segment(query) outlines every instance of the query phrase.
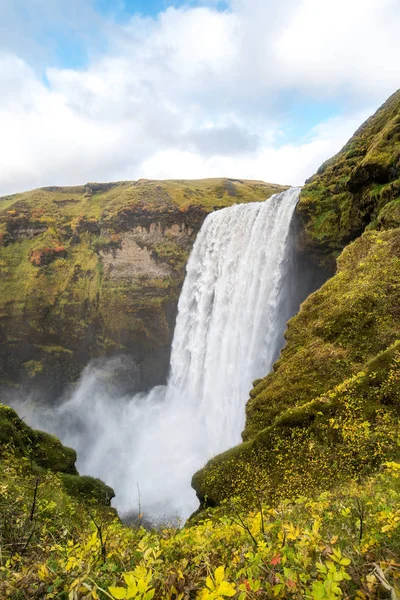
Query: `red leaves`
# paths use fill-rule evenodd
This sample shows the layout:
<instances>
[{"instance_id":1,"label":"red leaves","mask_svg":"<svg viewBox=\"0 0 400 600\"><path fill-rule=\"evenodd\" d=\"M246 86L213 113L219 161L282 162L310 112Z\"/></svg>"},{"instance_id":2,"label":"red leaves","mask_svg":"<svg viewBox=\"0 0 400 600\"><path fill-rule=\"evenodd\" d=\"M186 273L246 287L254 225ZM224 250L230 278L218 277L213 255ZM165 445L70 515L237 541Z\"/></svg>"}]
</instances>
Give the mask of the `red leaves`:
<instances>
[{"instance_id":1,"label":"red leaves","mask_svg":"<svg viewBox=\"0 0 400 600\"><path fill-rule=\"evenodd\" d=\"M53 247L46 247L32 250L29 254L29 259L32 264L39 267L50 263L57 258L66 256L66 250L64 246L60 245L57 245Z\"/></svg>"},{"instance_id":2,"label":"red leaves","mask_svg":"<svg viewBox=\"0 0 400 600\"><path fill-rule=\"evenodd\" d=\"M281 563L281 555L279 554L277 555L276 555L271 559L270 563L272 566L276 566Z\"/></svg>"}]
</instances>

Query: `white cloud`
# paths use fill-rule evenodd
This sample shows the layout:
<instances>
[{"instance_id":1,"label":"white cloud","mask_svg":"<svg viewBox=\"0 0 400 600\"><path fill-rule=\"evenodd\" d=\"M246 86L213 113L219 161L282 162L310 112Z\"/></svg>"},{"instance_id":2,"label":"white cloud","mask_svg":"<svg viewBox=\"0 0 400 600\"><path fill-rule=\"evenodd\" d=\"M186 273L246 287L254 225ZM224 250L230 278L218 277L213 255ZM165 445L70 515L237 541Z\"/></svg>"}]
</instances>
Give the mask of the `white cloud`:
<instances>
[{"instance_id":1,"label":"white cloud","mask_svg":"<svg viewBox=\"0 0 400 600\"><path fill-rule=\"evenodd\" d=\"M178 178L182 169L187 178L196 178L226 176L234 178L261 179L273 183L284 183L292 185L302 185L307 177L314 173L321 163L340 149L347 140L349 136L369 114L369 110L359 112L348 119L336 118L321 124L312 131L309 140L296 145L292 144L286 144L278 148L268 147L262 148L255 154L247 157L221 156L209 158L197 153L174 150L166 150L157 153L140 165L142 176L146 178Z\"/></svg>"},{"instance_id":2,"label":"white cloud","mask_svg":"<svg viewBox=\"0 0 400 600\"><path fill-rule=\"evenodd\" d=\"M287 83L296 87L312 87L316 94L327 96L341 90L347 93L364 94L373 98L380 98L383 92L387 94L395 90L398 84L400 72L398 57L400 53L400 36L398 35L400 23L400 5L397 0L337 0L333 2L324 0L303 0L296 9L276 42L275 51L286 74L289 79Z\"/></svg>"},{"instance_id":3,"label":"white cloud","mask_svg":"<svg viewBox=\"0 0 400 600\"><path fill-rule=\"evenodd\" d=\"M0 55L0 126L2 134L0 153L0 195L42 185L82 183L89 180L107 181L115 179L226 176L299 184L344 143L365 117L396 88L400 79L400 6L396 0L291 0L281 4L268 0L230 0L230 10L221 13L209 6L193 8L169 8L155 19L135 17L121 26L94 17L90 0L74 2L74 27L83 32L82 18L90 31L92 24L107 39L103 53L96 52L85 69L63 69L48 65L45 85L36 58L39 20L35 20L23 46L7 43L13 35L3 36L1 46L9 51ZM317 101L339 102L343 113L308 132L307 138L281 143L281 132L288 128L287 115L297 104ZM35 0L43 20L47 4L52 7L51 17L73 24L61 1ZM15 0L13 13L5 0L0 0L0 17L8 17L11 30L17 28L17 7L27 0ZM302 128L318 124L318 114L308 119Z\"/></svg>"}]
</instances>

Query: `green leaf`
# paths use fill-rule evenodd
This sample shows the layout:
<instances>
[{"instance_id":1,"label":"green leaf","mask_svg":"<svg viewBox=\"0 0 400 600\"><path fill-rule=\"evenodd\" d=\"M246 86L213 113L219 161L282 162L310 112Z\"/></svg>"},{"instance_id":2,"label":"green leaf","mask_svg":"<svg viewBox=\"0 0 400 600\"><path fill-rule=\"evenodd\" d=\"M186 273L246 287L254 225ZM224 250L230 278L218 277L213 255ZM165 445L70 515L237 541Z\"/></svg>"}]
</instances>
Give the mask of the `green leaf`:
<instances>
[{"instance_id":1,"label":"green leaf","mask_svg":"<svg viewBox=\"0 0 400 600\"><path fill-rule=\"evenodd\" d=\"M130 585L127 590L126 597L127 600L130 599L132 599L137 597L139 593L138 588L136 584L132 585Z\"/></svg>"},{"instance_id":2,"label":"green leaf","mask_svg":"<svg viewBox=\"0 0 400 600\"><path fill-rule=\"evenodd\" d=\"M123 574L124 579L127 585L130 586L134 585L136 582L136 578L134 573L132 572L127 572Z\"/></svg>"},{"instance_id":3,"label":"green leaf","mask_svg":"<svg viewBox=\"0 0 400 600\"><path fill-rule=\"evenodd\" d=\"M120 600L124 600L126 597L126 589L121 587L109 587L108 589L110 593L115 599Z\"/></svg>"},{"instance_id":4,"label":"green leaf","mask_svg":"<svg viewBox=\"0 0 400 600\"><path fill-rule=\"evenodd\" d=\"M225 571L224 566L219 566L215 571L214 578L215 576L215 582L216 588L223 580Z\"/></svg>"},{"instance_id":5,"label":"green leaf","mask_svg":"<svg viewBox=\"0 0 400 600\"><path fill-rule=\"evenodd\" d=\"M207 586L209 590L214 590L214 584L210 576L207 576L206 581L206 586Z\"/></svg>"},{"instance_id":6,"label":"green leaf","mask_svg":"<svg viewBox=\"0 0 400 600\"><path fill-rule=\"evenodd\" d=\"M236 591L233 585L226 581L222 581L216 591L217 594L221 596L227 596L229 597L235 595Z\"/></svg>"},{"instance_id":7,"label":"green leaf","mask_svg":"<svg viewBox=\"0 0 400 600\"><path fill-rule=\"evenodd\" d=\"M273 591L274 596L278 596L283 589L284 588L284 584L280 583L275 585L274 585L272 589Z\"/></svg>"}]
</instances>

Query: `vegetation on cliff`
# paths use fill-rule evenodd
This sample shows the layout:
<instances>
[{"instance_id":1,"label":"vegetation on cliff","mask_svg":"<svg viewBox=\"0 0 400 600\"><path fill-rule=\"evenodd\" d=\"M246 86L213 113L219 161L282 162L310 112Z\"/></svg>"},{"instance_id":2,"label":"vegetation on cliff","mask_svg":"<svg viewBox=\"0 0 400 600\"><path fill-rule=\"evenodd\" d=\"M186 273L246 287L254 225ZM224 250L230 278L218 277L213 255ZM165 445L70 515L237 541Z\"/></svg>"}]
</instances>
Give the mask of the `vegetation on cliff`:
<instances>
[{"instance_id":1,"label":"vegetation on cliff","mask_svg":"<svg viewBox=\"0 0 400 600\"><path fill-rule=\"evenodd\" d=\"M26 424L20 416L10 407L0 404L0 459L4 480L7 480L7 465L11 464L20 470L21 477L34 477L40 480L49 477L54 480L53 474L56 474L64 489L70 495L96 501L105 506L109 505L114 495L113 490L98 479L79 475L75 465L76 459L76 453L73 449L63 446L58 438L45 432L34 430Z\"/></svg>"},{"instance_id":2,"label":"vegetation on cliff","mask_svg":"<svg viewBox=\"0 0 400 600\"><path fill-rule=\"evenodd\" d=\"M198 229L208 212L239 202L260 201L285 188L260 182L216 179L193 181L141 181L59 188L45 188L0 199L0 385L24 385L30 389L38 388L40 396L55 397L67 383L75 380L91 358L126 353L137 363L129 366L131 382L143 388L165 381L178 297L184 276L184 268Z\"/></svg>"},{"instance_id":3,"label":"vegetation on cliff","mask_svg":"<svg viewBox=\"0 0 400 600\"><path fill-rule=\"evenodd\" d=\"M304 302L297 316L289 321L286 335L287 343L271 374L255 383L247 405L244 443L213 459L193 477L193 484L204 506L218 505L226 499L238 496L247 503L256 504L258 492L272 502L308 494L366 476L386 460L396 460L400 455L400 381L399 352L400 326L400 234L395 209L398 199L394 181L380 181L380 200L373 205L367 201L378 182L373 178L380 169L369 167L385 157L388 179L397 177L396 165L399 157L398 125L400 117L400 91L358 130L341 153L326 163L305 187L300 199L299 210L305 223L305 240L321 260L328 261L351 239L362 233L355 241L347 245L338 258L336 274ZM371 177L360 177L361 187L347 185L364 167ZM340 199L342 186L347 186L347 220L343 217L345 209ZM365 153L349 153L362 141ZM328 219L331 210L342 218ZM365 210L362 222L360 206ZM346 171L346 181L341 179Z\"/></svg>"},{"instance_id":4,"label":"vegetation on cliff","mask_svg":"<svg viewBox=\"0 0 400 600\"><path fill-rule=\"evenodd\" d=\"M348 243L367 229L384 229L400 227L400 89L385 102L381 108L362 125L339 153L324 163L313 177L309 179L302 191L298 208L305 227L303 243L317 254L321 260L332 261Z\"/></svg>"}]
</instances>

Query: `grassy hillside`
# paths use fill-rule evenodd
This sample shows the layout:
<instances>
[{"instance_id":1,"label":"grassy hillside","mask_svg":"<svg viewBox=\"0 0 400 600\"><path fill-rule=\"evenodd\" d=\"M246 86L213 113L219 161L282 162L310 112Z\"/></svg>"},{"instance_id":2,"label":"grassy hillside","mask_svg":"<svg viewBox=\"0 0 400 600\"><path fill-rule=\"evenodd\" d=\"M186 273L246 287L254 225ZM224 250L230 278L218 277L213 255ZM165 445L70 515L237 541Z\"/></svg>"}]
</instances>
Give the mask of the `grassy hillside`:
<instances>
[{"instance_id":1,"label":"grassy hillside","mask_svg":"<svg viewBox=\"0 0 400 600\"><path fill-rule=\"evenodd\" d=\"M65 188L45 188L0 199L0 385L12 389L16 384L50 398L59 393L67 383L74 381L91 358L126 353L132 362L121 367L130 391L164 382L169 364L169 352L179 294L184 276L184 268L198 229L209 212L239 202L261 201L284 188L259 182L219 179L193 181L141 181L98 184Z\"/></svg>"}]
</instances>

